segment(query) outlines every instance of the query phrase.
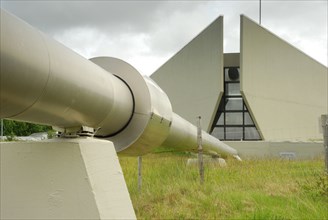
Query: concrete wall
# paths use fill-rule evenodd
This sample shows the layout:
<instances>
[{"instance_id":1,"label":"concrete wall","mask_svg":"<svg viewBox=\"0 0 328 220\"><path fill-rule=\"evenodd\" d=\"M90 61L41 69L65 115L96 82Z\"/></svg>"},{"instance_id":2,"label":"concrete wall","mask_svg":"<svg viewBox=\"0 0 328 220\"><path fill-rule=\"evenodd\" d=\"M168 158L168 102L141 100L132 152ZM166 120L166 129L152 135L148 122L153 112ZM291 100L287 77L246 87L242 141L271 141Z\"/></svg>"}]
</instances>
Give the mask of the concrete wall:
<instances>
[{"instance_id":1,"label":"concrete wall","mask_svg":"<svg viewBox=\"0 0 328 220\"><path fill-rule=\"evenodd\" d=\"M202 126L204 130L209 130L218 107L219 101L223 92L223 17L219 17L182 49L155 72L151 77L167 94L172 104L173 110L175 112L193 124L196 124L196 116L202 116Z\"/></svg>"},{"instance_id":2,"label":"concrete wall","mask_svg":"<svg viewBox=\"0 0 328 220\"><path fill-rule=\"evenodd\" d=\"M328 107L327 102L327 67L319 63L259 25L244 16L241 16L241 51L240 55L241 61L241 90L249 109L262 136L266 140L302 140L307 141L313 139L322 139L322 134L319 133L319 116L327 112Z\"/></svg>"},{"instance_id":3,"label":"concrete wall","mask_svg":"<svg viewBox=\"0 0 328 220\"><path fill-rule=\"evenodd\" d=\"M225 53L224 56L224 67L239 67L240 65L240 53Z\"/></svg>"},{"instance_id":4,"label":"concrete wall","mask_svg":"<svg viewBox=\"0 0 328 220\"><path fill-rule=\"evenodd\" d=\"M256 141L225 141L225 143L237 150L239 154L242 159L262 159L273 158L296 159L312 159L324 156L324 148L322 142L278 142Z\"/></svg>"}]
</instances>

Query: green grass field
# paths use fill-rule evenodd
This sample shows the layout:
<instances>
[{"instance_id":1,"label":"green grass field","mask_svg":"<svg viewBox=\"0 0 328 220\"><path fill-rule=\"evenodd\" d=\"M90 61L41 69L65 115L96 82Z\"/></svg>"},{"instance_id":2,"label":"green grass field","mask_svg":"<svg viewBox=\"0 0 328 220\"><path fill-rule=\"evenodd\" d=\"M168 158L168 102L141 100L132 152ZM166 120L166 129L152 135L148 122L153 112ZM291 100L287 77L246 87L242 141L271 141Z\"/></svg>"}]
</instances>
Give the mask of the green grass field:
<instances>
[{"instance_id":1,"label":"green grass field","mask_svg":"<svg viewBox=\"0 0 328 220\"><path fill-rule=\"evenodd\" d=\"M240 162L231 159L227 160L228 166L223 168L211 165L205 165L205 182L202 186L199 182L198 166L185 166L189 155L165 153L167 154L151 154L143 157L143 181L142 190L138 192L137 173L138 162L137 158L121 157L120 161L134 207L138 219L321 219L328 219L328 178L324 171L324 163L323 158L306 161L292 161L275 159L259 160L247 160Z\"/></svg>"}]
</instances>

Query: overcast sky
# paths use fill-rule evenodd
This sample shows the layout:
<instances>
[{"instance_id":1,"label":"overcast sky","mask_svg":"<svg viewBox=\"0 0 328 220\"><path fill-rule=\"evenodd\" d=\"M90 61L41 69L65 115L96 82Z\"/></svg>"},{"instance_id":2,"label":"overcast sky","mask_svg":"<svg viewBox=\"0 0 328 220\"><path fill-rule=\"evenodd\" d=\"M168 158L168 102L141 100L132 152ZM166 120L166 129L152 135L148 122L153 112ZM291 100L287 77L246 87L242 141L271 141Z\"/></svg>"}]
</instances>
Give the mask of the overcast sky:
<instances>
[{"instance_id":1,"label":"overcast sky","mask_svg":"<svg viewBox=\"0 0 328 220\"><path fill-rule=\"evenodd\" d=\"M1 8L11 12L88 59L97 56L110 56L120 58L130 63L144 75L151 74L220 15L224 15L224 52L239 52L239 24L240 14L244 14L253 20L259 22L259 0L243 1L111 1L27 1L1 0ZM310 0L289 1L279 0L274 1L262 0L262 25L269 30L301 50L321 63L327 66L327 31L328 9L327 0L320 1Z\"/></svg>"}]
</instances>

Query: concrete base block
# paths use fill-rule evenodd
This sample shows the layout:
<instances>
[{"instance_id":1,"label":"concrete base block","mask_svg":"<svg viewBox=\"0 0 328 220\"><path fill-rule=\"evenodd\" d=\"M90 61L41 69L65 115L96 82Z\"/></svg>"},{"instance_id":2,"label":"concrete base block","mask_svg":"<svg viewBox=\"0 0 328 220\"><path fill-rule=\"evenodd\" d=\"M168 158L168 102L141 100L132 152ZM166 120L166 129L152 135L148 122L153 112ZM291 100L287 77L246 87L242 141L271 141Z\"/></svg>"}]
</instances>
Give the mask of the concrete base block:
<instances>
[{"instance_id":1,"label":"concrete base block","mask_svg":"<svg viewBox=\"0 0 328 220\"><path fill-rule=\"evenodd\" d=\"M226 167L227 165L226 161L222 158L203 158L203 161L204 165L215 165L221 167ZM198 159L196 158L191 158L187 160L187 166L198 166Z\"/></svg>"},{"instance_id":2,"label":"concrete base block","mask_svg":"<svg viewBox=\"0 0 328 220\"><path fill-rule=\"evenodd\" d=\"M78 138L74 139L58 139L39 142L1 142L1 213L0 215L1 219L136 219L136 218L124 178L114 146L111 142L89 138Z\"/></svg>"}]
</instances>

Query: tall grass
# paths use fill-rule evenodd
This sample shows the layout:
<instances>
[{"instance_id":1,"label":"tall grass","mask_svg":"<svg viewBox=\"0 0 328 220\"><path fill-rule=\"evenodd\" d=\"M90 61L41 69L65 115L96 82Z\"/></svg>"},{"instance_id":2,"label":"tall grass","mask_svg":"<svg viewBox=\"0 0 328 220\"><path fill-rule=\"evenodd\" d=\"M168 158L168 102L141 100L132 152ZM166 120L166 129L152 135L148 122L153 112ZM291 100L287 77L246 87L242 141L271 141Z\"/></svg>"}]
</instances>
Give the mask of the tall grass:
<instances>
[{"instance_id":1,"label":"tall grass","mask_svg":"<svg viewBox=\"0 0 328 220\"><path fill-rule=\"evenodd\" d=\"M187 157L183 155L169 154L151 154L143 158L143 183L141 191L138 191L137 174L137 158L121 157L120 161L131 197L138 219L321 219L328 219L328 197L326 189L328 185L327 176L323 171L324 164L322 159L307 161L292 161L275 159L259 160L248 160L240 162L233 160L228 160L228 167L222 167L210 165L205 165L205 182L202 186L199 182L198 167L186 166Z\"/></svg>"}]
</instances>

